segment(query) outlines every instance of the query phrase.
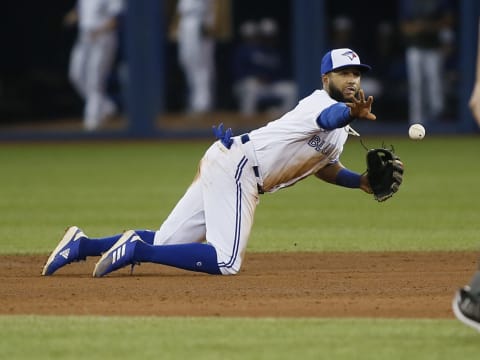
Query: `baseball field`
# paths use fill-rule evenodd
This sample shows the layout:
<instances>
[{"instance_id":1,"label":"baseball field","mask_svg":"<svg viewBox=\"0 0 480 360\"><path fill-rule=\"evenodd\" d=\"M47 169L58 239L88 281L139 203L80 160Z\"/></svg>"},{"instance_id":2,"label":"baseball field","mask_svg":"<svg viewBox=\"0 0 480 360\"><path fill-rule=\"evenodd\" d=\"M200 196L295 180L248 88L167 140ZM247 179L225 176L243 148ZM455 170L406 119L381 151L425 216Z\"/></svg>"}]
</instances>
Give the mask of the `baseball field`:
<instances>
[{"instance_id":1,"label":"baseball field","mask_svg":"<svg viewBox=\"0 0 480 360\"><path fill-rule=\"evenodd\" d=\"M41 268L68 225L76 225L93 237L110 235L129 229L157 229L196 174L197 163L211 140L128 142L117 141L107 142L3 143L0 147L0 240L0 359L268 359L446 359L477 358L480 348L480 335L454 319L450 306L455 289L469 282L480 256L479 138L474 136L428 136L422 141L413 141L405 137L367 137L363 140L370 148L392 143L405 165L404 183L397 195L383 204L360 191L336 187L310 178L280 192L261 196L245 261L240 274L230 277L203 275L152 264L137 265L131 275L128 267L98 280L91 277L96 257L62 268L53 277L40 277ZM365 151L357 138L351 138L341 160L348 167L359 172L365 170Z\"/></svg>"}]
</instances>

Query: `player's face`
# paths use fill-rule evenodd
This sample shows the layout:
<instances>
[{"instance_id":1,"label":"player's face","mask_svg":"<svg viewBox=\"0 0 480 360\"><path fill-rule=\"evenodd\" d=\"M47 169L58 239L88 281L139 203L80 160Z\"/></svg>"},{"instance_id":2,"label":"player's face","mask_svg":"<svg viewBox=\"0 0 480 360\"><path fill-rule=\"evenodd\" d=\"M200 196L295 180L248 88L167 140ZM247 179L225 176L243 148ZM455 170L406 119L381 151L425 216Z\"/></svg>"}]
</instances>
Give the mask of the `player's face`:
<instances>
[{"instance_id":1,"label":"player's face","mask_svg":"<svg viewBox=\"0 0 480 360\"><path fill-rule=\"evenodd\" d=\"M349 68L344 68L337 71L333 71L327 74L327 79L323 80L327 82L326 87L324 86L331 97L336 100L340 102L349 102L352 98L357 96L360 86L361 72L357 68L351 67Z\"/></svg>"}]
</instances>

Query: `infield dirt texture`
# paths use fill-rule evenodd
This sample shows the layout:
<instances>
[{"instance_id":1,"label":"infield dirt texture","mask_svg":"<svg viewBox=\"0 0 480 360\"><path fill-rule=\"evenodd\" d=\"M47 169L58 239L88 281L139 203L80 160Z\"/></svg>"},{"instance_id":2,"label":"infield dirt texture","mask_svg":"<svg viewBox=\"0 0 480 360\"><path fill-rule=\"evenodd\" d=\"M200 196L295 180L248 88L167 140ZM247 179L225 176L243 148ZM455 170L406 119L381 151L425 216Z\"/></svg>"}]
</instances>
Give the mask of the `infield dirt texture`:
<instances>
[{"instance_id":1,"label":"infield dirt texture","mask_svg":"<svg viewBox=\"0 0 480 360\"><path fill-rule=\"evenodd\" d=\"M241 272L233 277L204 275L147 263L136 267L132 276L129 266L98 280L90 277L97 258L90 258L85 262L74 263L60 270L52 277L41 277L40 273L47 256L23 256L0 255L0 310L2 314L95 315L222 316L257 317L370 317L403 318L453 318L450 305L456 286L468 279L476 265L476 254L472 252L357 252L291 253L248 253Z\"/></svg>"},{"instance_id":2,"label":"infield dirt texture","mask_svg":"<svg viewBox=\"0 0 480 360\"><path fill-rule=\"evenodd\" d=\"M3 211L0 220L0 314L97 315L282 317L454 318L450 307L454 292L469 281L478 263L480 197L478 159L480 144L477 137L440 138L428 137L419 143L409 140L406 133L402 138L365 138L370 147L383 142L393 144L406 165L405 181L400 191L392 200L379 204L361 192L327 186L311 178L274 196L265 196L259 206L248 250L240 273L235 276L213 276L184 271L154 264L136 266L132 276L128 267L97 280L91 276L97 257L69 265L50 277L41 277L41 270L50 252L56 245L66 226L78 225L91 236L103 236L127 229L156 228L166 216L190 183L199 160L211 141L156 142L76 142L29 144L3 144L0 154L2 166L0 207ZM357 139L351 139L343 156L346 165L357 171L364 169L364 149Z\"/></svg>"}]
</instances>

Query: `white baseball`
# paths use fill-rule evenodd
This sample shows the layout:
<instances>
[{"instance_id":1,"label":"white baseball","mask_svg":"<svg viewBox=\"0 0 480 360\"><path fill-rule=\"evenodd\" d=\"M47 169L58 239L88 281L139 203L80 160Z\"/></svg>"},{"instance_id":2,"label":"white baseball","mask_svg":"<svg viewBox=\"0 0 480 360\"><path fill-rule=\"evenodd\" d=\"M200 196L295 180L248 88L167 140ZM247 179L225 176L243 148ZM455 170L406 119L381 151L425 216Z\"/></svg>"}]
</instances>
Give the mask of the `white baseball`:
<instances>
[{"instance_id":1,"label":"white baseball","mask_svg":"<svg viewBox=\"0 0 480 360\"><path fill-rule=\"evenodd\" d=\"M425 128L420 124L414 124L412 125L411 125L408 132L410 139L415 140L422 140L425 136Z\"/></svg>"}]
</instances>

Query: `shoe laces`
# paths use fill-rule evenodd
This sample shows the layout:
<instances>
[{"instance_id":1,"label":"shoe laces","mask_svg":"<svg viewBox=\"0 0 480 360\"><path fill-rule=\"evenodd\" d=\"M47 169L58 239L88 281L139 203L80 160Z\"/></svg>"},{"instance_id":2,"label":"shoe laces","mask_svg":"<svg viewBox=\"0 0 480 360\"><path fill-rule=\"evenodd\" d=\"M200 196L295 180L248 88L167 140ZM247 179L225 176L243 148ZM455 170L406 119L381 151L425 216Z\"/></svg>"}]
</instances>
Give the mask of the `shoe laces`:
<instances>
[{"instance_id":1,"label":"shoe laces","mask_svg":"<svg viewBox=\"0 0 480 360\"><path fill-rule=\"evenodd\" d=\"M137 264L139 267L141 264L140 262L136 261L137 262L132 262L131 265L130 274L132 277L134 268Z\"/></svg>"}]
</instances>

